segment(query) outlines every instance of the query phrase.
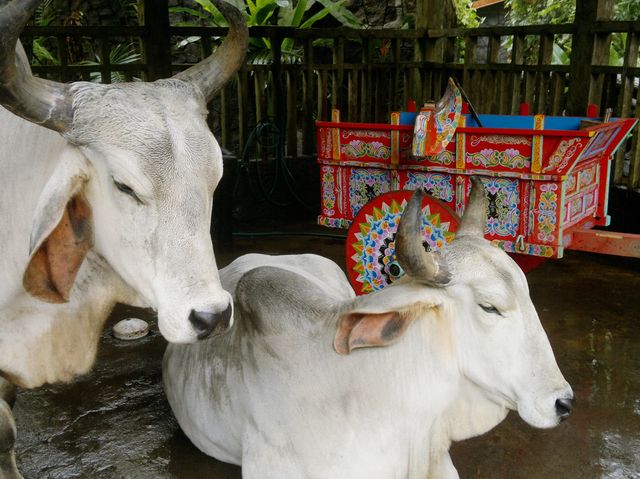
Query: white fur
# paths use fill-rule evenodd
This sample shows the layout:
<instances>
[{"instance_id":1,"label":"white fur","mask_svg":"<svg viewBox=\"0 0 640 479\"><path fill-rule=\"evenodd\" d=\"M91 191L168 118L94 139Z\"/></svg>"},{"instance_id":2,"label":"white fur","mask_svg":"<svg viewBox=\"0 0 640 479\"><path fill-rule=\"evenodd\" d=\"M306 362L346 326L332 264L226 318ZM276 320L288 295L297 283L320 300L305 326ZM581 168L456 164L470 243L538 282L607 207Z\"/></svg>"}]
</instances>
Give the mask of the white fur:
<instances>
[{"instance_id":1,"label":"white fur","mask_svg":"<svg viewBox=\"0 0 640 479\"><path fill-rule=\"evenodd\" d=\"M191 345L169 345L164 358L164 387L175 415L187 436L204 452L224 461L242 465L244 478L449 479L458 477L448 452L451 442L485 433L504 419L510 409L516 410L524 420L535 427L552 427L559 423L554 400L574 396L557 366L551 348L529 297L525 277L509 257L483 239L460 238L445 252L453 278L447 287L430 287L405 278L377 293L356 298L341 270L328 260L313 255L273 257L253 255L240 258L220 272L223 286L234 293L237 325L228 335ZM388 346L353 350L348 356L340 356L331 348L339 316L351 312L381 313L400 310L416 318L400 340ZM500 309L501 316L485 312L479 305L488 303Z\"/></svg>"},{"instance_id":2,"label":"white fur","mask_svg":"<svg viewBox=\"0 0 640 479\"><path fill-rule=\"evenodd\" d=\"M212 194L222 174L221 150L206 125L204 99L198 90L181 81L167 80L149 84L99 85L79 82L73 85L74 125L65 137L22 120L0 107L0 243L3 247L0 257L0 373L16 384L27 387L69 379L88 370L94 361L100 329L116 301L157 309L160 329L168 341L195 342L196 332L188 319L191 311L223 311L232 298L221 287L209 234ZM21 279L29 259L30 242L37 242L49 233L41 228L41 218L49 213L54 196L82 190L93 211L94 245L81 267L67 304L48 304L25 293ZM132 187L142 204L115 188L114 180Z\"/></svg>"}]
</instances>

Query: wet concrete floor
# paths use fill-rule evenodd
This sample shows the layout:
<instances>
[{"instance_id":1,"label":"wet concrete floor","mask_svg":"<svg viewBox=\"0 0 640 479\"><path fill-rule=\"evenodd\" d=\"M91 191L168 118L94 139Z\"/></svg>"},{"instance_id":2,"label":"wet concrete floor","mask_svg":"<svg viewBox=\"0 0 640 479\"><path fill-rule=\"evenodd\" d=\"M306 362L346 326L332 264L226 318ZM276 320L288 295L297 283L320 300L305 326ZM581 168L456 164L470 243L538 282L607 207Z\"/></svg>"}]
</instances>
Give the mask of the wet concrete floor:
<instances>
[{"instance_id":1,"label":"wet concrete floor","mask_svg":"<svg viewBox=\"0 0 640 479\"><path fill-rule=\"evenodd\" d=\"M548 261L528 275L532 297L552 343L560 367L577 394L575 412L568 421L551 430L536 430L527 425L514 413L489 434L453 445L452 456L461 478L557 479L578 478L640 479L640 261L570 252L562 260ZM70 384L20 391L15 409L18 432L17 453L19 466L26 478L103 478L240 479L240 469L217 461L199 452L180 431L164 396L161 383L161 360L165 345L149 312L118 306L103 334L98 360L93 372ZM316 252L343 264L343 240L309 237L244 237L234 239L233 246L216 246L219 267L246 252L290 253ZM152 320L152 333L147 338L129 343L116 340L111 335L111 327L117 320L132 315Z\"/></svg>"}]
</instances>

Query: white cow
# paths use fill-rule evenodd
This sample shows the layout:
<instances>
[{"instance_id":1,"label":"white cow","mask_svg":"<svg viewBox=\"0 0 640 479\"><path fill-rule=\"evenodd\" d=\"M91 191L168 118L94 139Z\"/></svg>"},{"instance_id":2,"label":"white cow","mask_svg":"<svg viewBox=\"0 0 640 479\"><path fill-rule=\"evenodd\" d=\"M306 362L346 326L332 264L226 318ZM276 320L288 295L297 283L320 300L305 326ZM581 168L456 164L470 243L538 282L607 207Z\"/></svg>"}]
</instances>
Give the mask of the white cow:
<instances>
[{"instance_id":1,"label":"white cow","mask_svg":"<svg viewBox=\"0 0 640 479\"><path fill-rule=\"evenodd\" d=\"M169 402L182 429L200 450L221 460L241 465L244 479L327 478L335 479L458 478L448 452L451 442L482 434L500 423L510 410L516 410L529 425L545 428L554 426L569 415L574 394L559 370L529 295L526 279L516 264L502 251L483 238L485 201L482 186L476 186L456 239L443 253L425 253L419 233L422 194L415 194L402 217L396 241L398 261L408 275L383 290L356 298L341 270L332 262L316 255L280 256L246 255L221 271L222 285L234 294L236 321L232 332L192 345L169 345L164 358L164 383Z\"/></svg>"},{"instance_id":2,"label":"white cow","mask_svg":"<svg viewBox=\"0 0 640 479\"><path fill-rule=\"evenodd\" d=\"M116 301L157 309L159 329L168 341L186 343L227 330L232 324L232 297L221 287L209 233L212 196L222 174L221 150L206 124L206 104L243 63L249 35L241 13L221 0L212 0L232 25L226 39L211 57L167 80L106 85L83 82L64 84L33 77L17 37L37 5L38 0L13 0L0 6L0 105L0 157L0 398L0 478L17 477L12 448L15 429L6 401L13 391L2 378L22 387L35 387L47 382L66 381L89 370L94 361L101 328Z\"/></svg>"}]
</instances>

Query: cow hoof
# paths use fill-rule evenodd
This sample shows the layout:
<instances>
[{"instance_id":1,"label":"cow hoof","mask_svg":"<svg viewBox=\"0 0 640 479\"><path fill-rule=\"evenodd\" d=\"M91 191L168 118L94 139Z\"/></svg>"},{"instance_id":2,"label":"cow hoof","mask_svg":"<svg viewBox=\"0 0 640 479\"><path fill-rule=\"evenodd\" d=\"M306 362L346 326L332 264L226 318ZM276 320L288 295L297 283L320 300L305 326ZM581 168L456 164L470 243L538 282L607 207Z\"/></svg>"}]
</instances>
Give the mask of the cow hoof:
<instances>
[{"instance_id":1,"label":"cow hoof","mask_svg":"<svg viewBox=\"0 0 640 479\"><path fill-rule=\"evenodd\" d=\"M16 436L16 428L12 413L8 403L4 400L0 398L0 479L22 479L22 475L18 471L15 459L14 447Z\"/></svg>"}]
</instances>

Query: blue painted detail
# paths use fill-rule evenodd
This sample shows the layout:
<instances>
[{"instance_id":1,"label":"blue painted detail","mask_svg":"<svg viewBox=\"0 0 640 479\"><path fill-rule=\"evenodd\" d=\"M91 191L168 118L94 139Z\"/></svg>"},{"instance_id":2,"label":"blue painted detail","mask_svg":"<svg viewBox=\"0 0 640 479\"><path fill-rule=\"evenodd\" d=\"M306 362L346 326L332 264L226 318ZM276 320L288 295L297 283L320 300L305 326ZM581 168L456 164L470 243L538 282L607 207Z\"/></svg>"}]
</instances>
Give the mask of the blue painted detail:
<instances>
[{"instance_id":1,"label":"blue painted detail","mask_svg":"<svg viewBox=\"0 0 640 479\"><path fill-rule=\"evenodd\" d=\"M534 116L506 115L497 115L481 114L479 116L484 128L501 128L524 129L534 129ZM579 130L580 126L580 122L587 118L581 117L569 117L545 116L544 130ZM476 127L478 126L471 115L466 115L466 125L469 127Z\"/></svg>"},{"instance_id":2,"label":"blue painted detail","mask_svg":"<svg viewBox=\"0 0 640 479\"><path fill-rule=\"evenodd\" d=\"M400 124L403 125L409 125L414 126L417 115L417 112L400 112Z\"/></svg>"}]
</instances>

